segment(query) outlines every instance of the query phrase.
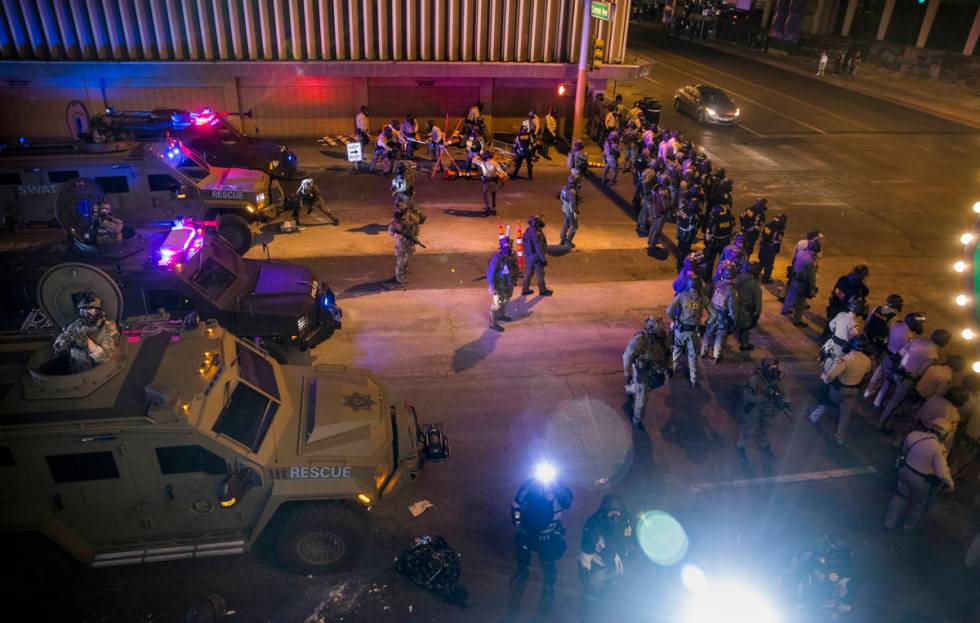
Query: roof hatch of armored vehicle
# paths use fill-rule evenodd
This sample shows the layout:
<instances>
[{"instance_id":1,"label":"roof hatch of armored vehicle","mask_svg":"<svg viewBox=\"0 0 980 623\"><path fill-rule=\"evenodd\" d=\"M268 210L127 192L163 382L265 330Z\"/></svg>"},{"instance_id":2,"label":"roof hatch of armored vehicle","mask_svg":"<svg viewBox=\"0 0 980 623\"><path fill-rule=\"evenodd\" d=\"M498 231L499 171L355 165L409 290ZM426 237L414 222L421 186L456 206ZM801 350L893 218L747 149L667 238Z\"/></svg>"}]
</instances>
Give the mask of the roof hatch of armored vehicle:
<instances>
[{"instance_id":1,"label":"roof hatch of armored vehicle","mask_svg":"<svg viewBox=\"0 0 980 623\"><path fill-rule=\"evenodd\" d=\"M91 265L82 263L63 263L49 269L41 278L38 284L37 299L44 312L58 328L63 330L77 318L76 305L84 292L93 292L101 299L106 317L118 323L122 320L123 300L119 287L106 273ZM29 400L81 398L89 395L114 378L127 367L128 354L127 341L123 340L116 355L110 361L82 372L68 373L57 363L61 360L54 352L53 345L49 344L35 352L31 357L28 364L29 375L23 378L24 397Z\"/></svg>"}]
</instances>

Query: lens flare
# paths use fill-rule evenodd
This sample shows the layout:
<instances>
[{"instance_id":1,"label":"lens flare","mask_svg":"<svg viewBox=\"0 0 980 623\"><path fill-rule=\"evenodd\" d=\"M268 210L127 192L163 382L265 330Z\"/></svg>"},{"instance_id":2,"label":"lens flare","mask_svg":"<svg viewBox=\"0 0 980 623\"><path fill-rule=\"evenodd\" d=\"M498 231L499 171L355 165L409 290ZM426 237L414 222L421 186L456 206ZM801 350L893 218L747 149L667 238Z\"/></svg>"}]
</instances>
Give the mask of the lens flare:
<instances>
[{"instance_id":1,"label":"lens flare","mask_svg":"<svg viewBox=\"0 0 980 623\"><path fill-rule=\"evenodd\" d=\"M685 531L679 522L668 513L660 511L649 511L641 514L637 526L637 538L642 550L652 562L664 566L669 566L675 564L681 560L687 552L689 542Z\"/></svg>"},{"instance_id":2,"label":"lens flare","mask_svg":"<svg viewBox=\"0 0 980 623\"><path fill-rule=\"evenodd\" d=\"M703 593L709 588L709 583L706 575L700 567L691 564L687 564L682 567L681 574L682 583L688 591L695 595Z\"/></svg>"},{"instance_id":3,"label":"lens flare","mask_svg":"<svg viewBox=\"0 0 980 623\"><path fill-rule=\"evenodd\" d=\"M773 608L761 595L747 587L734 583L715 583L711 582L708 590L693 594L683 620L684 623L716 623L724 621L726 623L778 623L781 619Z\"/></svg>"}]
</instances>

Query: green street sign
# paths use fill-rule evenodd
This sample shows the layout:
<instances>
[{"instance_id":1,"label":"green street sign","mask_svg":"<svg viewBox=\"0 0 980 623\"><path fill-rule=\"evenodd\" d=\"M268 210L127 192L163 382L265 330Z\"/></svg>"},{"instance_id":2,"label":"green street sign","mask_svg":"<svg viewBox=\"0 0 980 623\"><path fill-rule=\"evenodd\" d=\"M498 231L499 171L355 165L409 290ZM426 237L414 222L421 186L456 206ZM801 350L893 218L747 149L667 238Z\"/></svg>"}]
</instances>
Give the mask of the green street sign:
<instances>
[{"instance_id":1,"label":"green street sign","mask_svg":"<svg viewBox=\"0 0 980 623\"><path fill-rule=\"evenodd\" d=\"M610 19L610 10L611 8L609 3L596 0L593 0L590 5L591 9L591 17L607 21Z\"/></svg>"}]
</instances>

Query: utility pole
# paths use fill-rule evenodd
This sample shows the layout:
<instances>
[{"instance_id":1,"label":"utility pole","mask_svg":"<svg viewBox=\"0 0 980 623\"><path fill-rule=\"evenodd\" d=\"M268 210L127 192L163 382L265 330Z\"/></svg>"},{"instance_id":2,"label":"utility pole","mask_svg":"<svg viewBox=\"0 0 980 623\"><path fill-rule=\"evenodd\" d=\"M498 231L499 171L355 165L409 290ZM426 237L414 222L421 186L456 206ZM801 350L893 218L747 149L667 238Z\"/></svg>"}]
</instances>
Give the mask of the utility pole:
<instances>
[{"instance_id":1,"label":"utility pole","mask_svg":"<svg viewBox=\"0 0 980 623\"><path fill-rule=\"evenodd\" d=\"M575 97L573 123L573 139L582 139L584 132L584 111L589 60L590 32L591 19L590 10L590 0L583 0L583 23L582 28Z\"/></svg>"}]
</instances>

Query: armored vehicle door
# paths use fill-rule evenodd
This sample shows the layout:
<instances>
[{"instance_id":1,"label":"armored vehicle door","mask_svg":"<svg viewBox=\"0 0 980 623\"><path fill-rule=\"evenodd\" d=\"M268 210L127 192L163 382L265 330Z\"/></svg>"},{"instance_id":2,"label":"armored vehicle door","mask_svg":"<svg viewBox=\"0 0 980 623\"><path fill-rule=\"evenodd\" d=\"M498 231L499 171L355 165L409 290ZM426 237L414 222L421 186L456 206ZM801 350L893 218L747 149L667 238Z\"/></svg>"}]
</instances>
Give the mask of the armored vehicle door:
<instances>
[{"instance_id":1,"label":"armored vehicle door","mask_svg":"<svg viewBox=\"0 0 980 623\"><path fill-rule=\"evenodd\" d=\"M225 508L219 502L219 489L222 481L232 472L245 466L233 453L220 446L195 437L140 440L144 446L140 452L146 477L144 482L151 490L145 491L143 496L154 500L154 507L159 513L158 532L176 535L198 533L247 532L261 511L271 483L261 476L262 484L255 490L251 490L231 507ZM256 473L261 474L257 466L247 463Z\"/></svg>"},{"instance_id":2,"label":"armored vehicle door","mask_svg":"<svg viewBox=\"0 0 980 623\"><path fill-rule=\"evenodd\" d=\"M159 213L162 219L172 220L179 215L183 216L179 208L186 199L179 199L180 193L196 193L198 189L184 185L177 179L164 167L148 167L146 177L147 195L155 213Z\"/></svg>"},{"instance_id":3,"label":"armored vehicle door","mask_svg":"<svg viewBox=\"0 0 980 623\"><path fill-rule=\"evenodd\" d=\"M138 495L131 464L132 448L114 436L79 437L60 438L36 445L34 457L42 507L49 509L54 518L64 523L67 528L92 543L104 544L141 538L152 530L160 509L152 500L143 499Z\"/></svg>"}]
</instances>

